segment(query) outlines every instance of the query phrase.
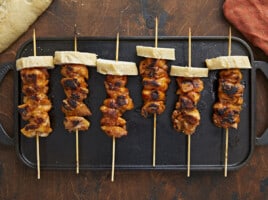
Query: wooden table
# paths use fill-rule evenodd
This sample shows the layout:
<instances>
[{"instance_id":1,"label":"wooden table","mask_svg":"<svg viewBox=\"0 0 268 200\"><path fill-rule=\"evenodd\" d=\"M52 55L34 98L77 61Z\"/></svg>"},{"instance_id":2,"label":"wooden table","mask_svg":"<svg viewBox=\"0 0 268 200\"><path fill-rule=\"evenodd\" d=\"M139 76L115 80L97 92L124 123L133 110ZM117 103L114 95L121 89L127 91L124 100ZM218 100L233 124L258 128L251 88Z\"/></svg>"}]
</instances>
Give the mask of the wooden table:
<instances>
[{"instance_id":1,"label":"wooden table","mask_svg":"<svg viewBox=\"0 0 268 200\"><path fill-rule=\"evenodd\" d=\"M27 167L17 158L14 148L8 146L0 145L0 199L103 199L176 199L180 200L193 199L268 199L268 146L256 147L252 157L246 165L237 171L229 172L228 177L224 179L223 172L192 172L191 177L187 179L185 171L117 171L115 183L110 183L110 171L81 171L78 176L72 171L41 171L41 180L36 180L36 170ZM192 34L202 36L221 35L227 35L229 23L225 20L222 10L223 0L177 1L168 0L164 1L128 0L124 1L114 0L90 0L86 1L80 0L56 0L49 8L30 28L27 32L6 51L0 55L1 63L11 61L15 59L16 52L22 43L31 38L32 31L35 27L38 37L58 37L73 36L73 27L76 23L81 36L115 36L119 30L122 36L145 36L154 34L154 16L160 17L159 35L176 36L187 35L188 27L192 27ZM12 73L8 73L0 87L0 120L8 132L12 134L13 126L13 109L12 100L14 96L12 92L13 84ZM257 73L257 108L256 135L261 134L267 127L268 115L266 111L268 106L268 87L267 80L262 73ZM268 61L268 57L259 49L252 47L255 59ZM241 34L233 27L233 35L243 38Z\"/></svg>"}]
</instances>

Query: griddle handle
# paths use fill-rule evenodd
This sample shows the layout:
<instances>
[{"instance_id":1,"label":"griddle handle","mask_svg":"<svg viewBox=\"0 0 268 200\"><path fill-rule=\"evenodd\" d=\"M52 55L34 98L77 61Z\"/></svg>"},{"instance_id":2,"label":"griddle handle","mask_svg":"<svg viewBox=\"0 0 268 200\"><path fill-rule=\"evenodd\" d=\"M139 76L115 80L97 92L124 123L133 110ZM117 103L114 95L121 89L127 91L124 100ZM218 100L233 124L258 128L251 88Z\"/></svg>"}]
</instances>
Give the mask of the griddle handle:
<instances>
[{"instance_id":1,"label":"griddle handle","mask_svg":"<svg viewBox=\"0 0 268 200\"><path fill-rule=\"evenodd\" d=\"M258 69L262 71L268 80L268 63L263 61L254 61L254 66L256 70ZM255 144L258 145L267 145L268 143L268 128L267 128L262 135L263 136L257 137L256 138Z\"/></svg>"},{"instance_id":2,"label":"griddle handle","mask_svg":"<svg viewBox=\"0 0 268 200\"><path fill-rule=\"evenodd\" d=\"M0 143L1 143L5 145L14 145L14 138L11 138L7 133L3 127L1 123L0 124ZM0 83L1 83L3 79L10 70L13 70L15 65L14 62L9 63L1 64L0 69Z\"/></svg>"}]
</instances>

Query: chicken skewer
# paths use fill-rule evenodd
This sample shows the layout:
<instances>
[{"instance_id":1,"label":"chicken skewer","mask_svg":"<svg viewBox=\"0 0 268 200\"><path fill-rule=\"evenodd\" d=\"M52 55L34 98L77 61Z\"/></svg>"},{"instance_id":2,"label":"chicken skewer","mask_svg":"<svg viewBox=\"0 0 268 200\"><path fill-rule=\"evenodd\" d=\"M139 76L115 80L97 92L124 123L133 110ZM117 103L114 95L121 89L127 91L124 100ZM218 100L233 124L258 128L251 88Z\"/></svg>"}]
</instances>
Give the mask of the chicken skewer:
<instances>
[{"instance_id":1,"label":"chicken skewer","mask_svg":"<svg viewBox=\"0 0 268 200\"><path fill-rule=\"evenodd\" d=\"M138 73L136 65L134 62L130 62L118 61L119 49L119 33L117 33L116 48L116 56L115 60L97 59L97 71L102 74L106 75L105 86L108 97L104 100L103 104L100 108L103 114L103 118L101 120L101 128L107 135L112 137L112 160L111 179L112 183L114 180L115 158L115 153L116 139L121 137L127 135L126 120L121 117L125 111L133 109L134 105L132 99L130 98L128 89L125 86L127 82L127 75L137 75Z\"/></svg>"},{"instance_id":2,"label":"chicken skewer","mask_svg":"<svg viewBox=\"0 0 268 200\"><path fill-rule=\"evenodd\" d=\"M79 174L79 131L77 127L75 131L76 135L76 174ZM75 23L74 30L74 51L77 52L77 34L76 25Z\"/></svg>"},{"instance_id":3,"label":"chicken skewer","mask_svg":"<svg viewBox=\"0 0 268 200\"><path fill-rule=\"evenodd\" d=\"M36 149L37 165L37 179L40 179L40 155L39 140L39 134L37 134L36 137ZM34 56L37 56L36 49L36 38L35 29L33 29L33 44Z\"/></svg>"},{"instance_id":4,"label":"chicken skewer","mask_svg":"<svg viewBox=\"0 0 268 200\"><path fill-rule=\"evenodd\" d=\"M229 129L227 128L225 128L225 155L224 170L224 177L227 177L227 173L228 159L228 147L229 133ZM228 42L228 56L231 56L231 27L229 27Z\"/></svg>"},{"instance_id":5,"label":"chicken skewer","mask_svg":"<svg viewBox=\"0 0 268 200\"><path fill-rule=\"evenodd\" d=\"M169 83L170 83L170 79L167 72L168 68L166 64L166 60L175 60L175 48L158 48L158 19L156 16L155 21L155 47L151 47L139 46L136 47L138 57L139 56L145 57L145 59L141 61L139 66L141 75L143 79L142 84L143 82L143 88L142 95L144 102L141 113L146 118L149 114L153 114L153 143L152 164L155 168L156 160L156 134L157 114L161 114L165 109L165 92L167 91Z\"/></svg>"},{"instance_id":6,"label":"chicken skewer","mask_svg":"<svg viewBox=\"0 0 268 200\"><path fill-rule=\"evenodd\" d=\"M36 149L37 165L37 179L40 179L40 155L39 140L39 134L37 134L36 137ZM34 56L37 56L36 49L36 38L35 29L33 29L33 46Z\"/></svg>"},{"instance_id":7,"label":"chicken skewer","mask_svg":"<svg viewBox=\"0 0 268 200\"><path fill-rule=\"evenodd\" d=\"M157 131L156 127L157 121L157 116L155 112L153 115L153 167L155 167L156 159L156 139L157 135L156 137ZM155 21L155 48L159 47L158 46L158 19L156 16Z\"/></svg>"},{"instance_id":8,"label":"chicken skewer","mask_svg":"<svg viewBox=\"0 0 268 200\"><path fill-rule=\"evenodd\" d=\"M43 137L47 137L52 131L50 125L50 121L48 113L51 109L52 106L50 101L47 96L48 89L49 75L46 68L54 68L52 56L36 56L36 41L35 28L33 31L33 49L34 55L27 57L22 57L16 61L16 66L17 70L20 70L20 73L23 84L22 91L24 95L23 100L23 104L19 105L18 108L23 120L30 121L25 127L21 129L22 134L29 138L36 137L36 150L37 172L37 179L40 179L40 159L39 140L39 136Z\"/></svg>"},{"instance_id":9,"label":"chicken skewer","mask_svg":"<svg viewBox=\"0 0 268 200\"><path fill-rule=\"evenodd\" d=\"M196 128L200 123L200 116L199 112L196 107L198 102L200 98L200 92L204 89L203 82L199 77L208 77L208 68L198 68L196 67L192 68L191 63L191 30L189 27L188 44L188 67L184 67L176 66L172 65L170 73L171 76L178 76L177 81L179 88L177 92L179 96L178 101L176 104L176 108L173 112L172 117L173 125L176 131L182 132L188 136L187 153L187 177L190 177L191 143L191 135L195 132Z\"/></svg>"},{"instance_id":10,"label":"chicken skewer","mask_svg":"<svg viewBox=\"0 0 268 200\"><path fill-rule=\"evenodd\" d=\"M251 67L249 60L247 56L231 56L231 28L229 28L228 47L228 56L223 56L206 60L207 67L211 70L215 70L220 69L220 73L219 84L218 92L219 102L215 103L213 107L214 110L213 119L214 124L219 127L225 128L225 143L224 166L224 177L227 177L228 157L228 148L229 128L233 128L237 129L240 119L239 115L242 109L243 99L243 95L244 87L241 83L242 78L242 74L239 69L250 69Z\"/></svg>"},{"instance_id":11,"label":"chicken skewer","mask_svg":"<svg viewBox=\"0 0 268 200\"><path fill-rule=\"evenodd\" d=\"M54 63L62 66L61 73L63 76L61 83L62 84L67 98L63 100L62 110L65 114L64 127L70 132L75 132L76 154L76 173L79 174L79 170L80 166L79 161L79 131L87 131L91 123L83 117L91 115L91 111L83 101L85 99L86 99L89 92L88 87L86 80L89 78L87 66L96 66L96 61L97 55L92 53L85 53L77 51L77 35L76 24L74 27L74 51L56 51L55 54Z\"/></svg>"},{"instance_id":12,"label":"chicken skewer","mask_svg":"<svg viewBox=\"0 0 268 200\"><path fill-rule=\"evenodd\" d=\"M112 183L114 180L114 176L115 160L115 151L116 139L114 135L112 138L112 164L111 179ZM116 63L118 61L119 47L119 33L117 33L116 46L116 54L115 59Z\"/></svg>"}]
</instances>

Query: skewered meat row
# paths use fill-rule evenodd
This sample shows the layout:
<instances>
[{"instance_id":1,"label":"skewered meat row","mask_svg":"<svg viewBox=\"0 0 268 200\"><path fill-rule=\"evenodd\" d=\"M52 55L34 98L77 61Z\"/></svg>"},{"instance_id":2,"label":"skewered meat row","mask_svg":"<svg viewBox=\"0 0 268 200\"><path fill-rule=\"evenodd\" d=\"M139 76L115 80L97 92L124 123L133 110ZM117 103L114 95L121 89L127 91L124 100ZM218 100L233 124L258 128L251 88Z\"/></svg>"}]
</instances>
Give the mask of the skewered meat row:
<instances>
[{"instance_id":1,"label":"skewered meat row","mask_svg":"<svg viewBox=\"0 0 268 200\"><path fill-rule=\"evenodd\" d=\"M103 59L97 59L97 71L102 74L107 75L104 84L108 98L103 101L103 105L99 108L103 114L103 116L100 122L101 128L107 135L115 138L119 138L123 136L127 135L126 120L121 117L126 111L134 108L134 104L129 94L129 90L126 88L127 80L127 75L137 75L137 69L136 64L132 62L120 61L109 60Z\"/></svg>"},{"instance_id":2,"label":"skewered meat row","mask_svg":"<svg viewBox=\"0 0 268 200\"><path fill-rule=\"evenodd\" d=\"M139 66L140 74L143 78L142 83L143 84L142 97L144 101L144 104L141 112L144 117L146 117L150 114L160 114L164 112L165 108L165 92L167 91L170 80L167 70L168 70L168 66L166 64L166 60L160 59L145 58L143 61L141 61Z\"/></svg>"},{"instance_id":3,"label":"skewered meat row","mask_svg":"<svg viewBox=\"0 0 268 200\"><path fill-rule=\"evenodd\" d=\"M48 136L52 131L50 125L50 121L48 113L51 109L52 105L46 94L48 90L48 81L49 75L46 69L42 69L32 68L30 69L22 69L20 74L22 80L23 86L22 90L24 95L25 95L23 99L23 104L19 105L18 108L23 120L27 120L28 122L25 127L20 130L25 136L29 137L33 137L37 135L44 137Z\"/></svg>"},{"instance_id":4,"label":"skewered meat row","mask_svg":"<svg viewBox=\"0 0 268 200\"><path fill-rule=\"evenodd\" d=\"M229 69L225 70L221 70L219 74L218 102L214 104L213 108L214 110L213 117L213 121L216 126L224 128L237 128L240 121L240 112L242 108L243 100L243 95L244 87L241 83L242 77L242 75L239 69Z\"/></svg>"},{"instance_id":5,"label":"skewered meat row","mask_svg":"<svg viewBox=\"0 0 268 200\"><path fill-rule=\"evenodd\" d=\"M208 77L208 68L186 67L177 66L171 65L170 76L177 76L176 80L178 87L176 94L178 95L178 100L175 106L175 108L172 114L172 120L174 129L179 132L183 132L185 134L190 135L194 133L197 127L200 123L200 114L197 108L197 105L200 99L201 92L204 88L204 83L199 77Z\"/></svg>"},{"instance_id":6,"label":"skewered meat row","mask_svg":"<svg viewBox=\"0 0 268 200\"><path fill-rule=\"evenodd\" d=\"M140 63L139 68L139 72L142 77L143 90L142 91L142 96L144 103L143 108L142 106L141 112L142 116L146 117L150 114L160 114L164 112L165 108L166 92L170 83L170 79L168 73L168 67L165 60L175 60L175 50L172 48L162 48L142 46L136 46L137 54L139 56L146 57Z\"/></svg>"},{"instance_id":7,"label":"skewered meat row","mask_svg":"<svg viewBox=\"0 0 268 200\"><path fill-rule=\"evenodd\" d=\"M243 99L244 86L241 82L243 77L240 69L250 69L251 67L248 57L244 56L223 56L206 60L207 67L212 70L216 69L220 69L218 84L219 82L218 93L218 102L215 103L213 107L214 112L213 115L213 121L216 126L224 128L233 128L237 129L240 121L240 113L242 109Z\"/></svg>"},{"instance_id":8,"label":"skewered meat row","mask_svg":"<svg viewBox=\"0 0 268 200\"><path fill-rule=\"evenodd\" d=\"M101 129L109 136L113 136L117 138L119 138L125 135L127 135L126 124L126 120L121 117L125 111L130 110L134 108L134 105L132 99L130 98L128 89L125 87L127 82L127 76L107 75L105 82L104 81L106 91L109 97L105 99L102 106L101 105L100 109L103 114L103 118L101 120Z\"/></svg>"},{"instance_id":9,"label":"skewered meat row","mask_svg":"<svg viewBox=\"0 0 268 200\"><path fill-rule=\"evenodd\" d=\"M67 98L63 100L62 106L62 110L65 114L64 127L70 132L78 130L80 131L84 131L88 129L90 125L89 121L83 117L91 115L91 111L83 101L87 96L89 92L87 88L89 84L85 83L88 78L88 70L85 65L77 64L67 64L62 66L61 73L64 78L62 78L61 83L64 89Z\"/></svg>"},{"instance_id":10,"label":"skewered meat row","mask_svg":"<svg viewBox=\"0 0 268 200\"><path fill-rule=\"evenodd\" d=\"M97 55L92 53L88 53L75 51L55 51L54 63L61 66L61 73L63 77L61 81L66 97L62 102L62 111L65 115L64 124L65 128L70 132L77 131L84 131L88 129L91 123L84 117L91 115L91 112L87 105L84 102L88 95L89 91L87 82L89 75L87 66L96 66L96 59Z\"/></svg>"},{"instance_id":11,"label":"skewered meat row","mask_svg":"<svg viewBox=\"0 0 268 200\"><path fill-rule=\"evenodd\" d=\"M186 134L191 134L195 132L196 128L200 123L200 114L196 106L200 98L200 92L204 89L203 82L200 78L190 78L178 77L176 80L179 88L177 91L177 95L179 95L179 97L172 115L173 126L178 132L182 132Z\"/></svg>"}]
</instances>

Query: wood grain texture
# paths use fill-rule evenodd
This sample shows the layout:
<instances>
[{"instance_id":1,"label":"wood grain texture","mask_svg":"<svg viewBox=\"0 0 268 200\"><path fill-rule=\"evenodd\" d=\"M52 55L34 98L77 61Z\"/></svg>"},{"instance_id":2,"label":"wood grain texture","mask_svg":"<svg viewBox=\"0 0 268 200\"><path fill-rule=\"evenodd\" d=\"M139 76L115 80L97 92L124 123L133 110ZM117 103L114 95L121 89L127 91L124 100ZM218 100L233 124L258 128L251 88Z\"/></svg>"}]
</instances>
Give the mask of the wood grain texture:
<instances>
[{"instance_id":1,"label":"wood grain texture","mask_svg":"<svg viewBox=\"0 0 268 200\"><path fill-rule=\"evenodd\" d=\"M223 178L223 172L191 172L191 177L187 179L185 171L116 171L115 183L110 183L110 171L83 171L77 176L74 171L41 171L41 180L36 180L36 170L27 167L19 160L13 147L0 145L0 200L35 199L114 199L118 200L133 199L150 199L154 200L167 199L181 200L200 199L236 200L253 199L268 199L268 146L256 147L252 157L246 165L237 171L229 172L227 178ZM192 26L192 35L208 36L213 35L227 35L229 23L225 19L222 12L223 0L178 1L168 0L164 1L142 0L138 1L130 0L59 0L55 1L49 8L24 35L20 38L6 51L0 55L1 63L14 60L17 51L22 44L31 37L32 29L36 28L37 37L60 37L73 36L73 25L77 24L80 36L115 36L119 30L121 36L141 36L154 35L154 15L159 17L159 35L188 35L188 26ZM10 72L0 86L0 121L10 134L12 133L13 125L13 108L12 101L14 97L12 90L13 86L13 76ZM267 79L259 72L257 78L257 111L256 131L258 136L267 128L268 122L268 107L268 96ZM268 61L263 52L256 48L252 47L255 59ZM244 39L242 35L233 27L233 34Z\"/></svg>"}]
</instances>

